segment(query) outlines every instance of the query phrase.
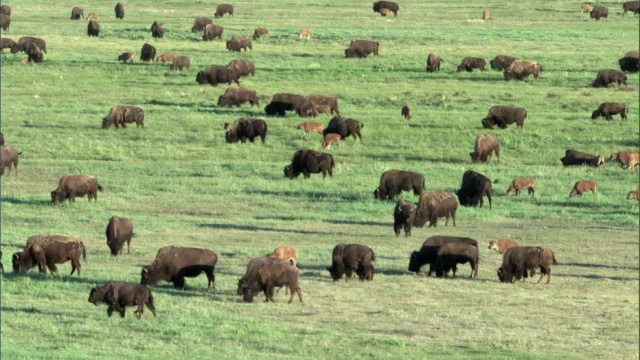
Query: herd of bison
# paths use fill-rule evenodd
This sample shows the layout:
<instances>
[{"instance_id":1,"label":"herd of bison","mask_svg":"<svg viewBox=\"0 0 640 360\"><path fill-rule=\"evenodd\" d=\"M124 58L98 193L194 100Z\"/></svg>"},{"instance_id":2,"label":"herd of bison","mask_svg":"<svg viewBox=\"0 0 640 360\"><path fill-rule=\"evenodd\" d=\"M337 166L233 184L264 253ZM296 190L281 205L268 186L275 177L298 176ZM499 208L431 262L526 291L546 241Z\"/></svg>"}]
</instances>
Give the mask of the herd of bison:
<instances>
[{"instance_id":1,"label":"herd of bison","mask_svg":"<svg viewBox=\"0 0 640 360\"><path fill-rule=\"evenodd\" d=\"M435 227L440 217L456 226L457 205L483 207L485 196L492 208L492 180L470 169L463 174L460 189L454 194L439 190L424 191L425 179L421 173L391 169L383 173L373 195L377 200L393 199L403 191L411 191L420 198L417 204L407 200L398 199L393 212L393 230L398 237L403 229L406 236L410 236L412 227ZM185 277L195 277L204 272L208 280L208 289L215 286L214 270L219 257L212 250L174 245L160 248L153 262L142 268L140 284L112 281L90 290L89 301L95 305L107 303L109 317L116 311L124 318L126 306L137 306L136 315L141 318L146 307L156 314L151 288L161 281L170 282L177 288L185 289ZM324 113L332 117L326 127L319 122L303 122L297 127L306 133L319 132L324 136L323 149L349 136L362 140L363 122L340 115L337 97L321 94L301 95L290 93L276 93L264 109L267 116L284 116L291 110L301 117L316 117ZM290 294L290 303L296 295L303 302L302 292L298 284L297 248L283 245L270 254L252 259L247 266L246 273L239 279L237 291L244 301L251 302L256 294L263 292L267 301L274 301L274 289L284 287ZM433 236L424 241L421 248L410 255L408 271L418 273L423 265L429 265L429 274L447 278L449 271L455 276L458 264L470 263L471 277L478 275L479 247L477 240L465 237ZM57 272L56 264L71 261L72 271L81 274L80 258L86 256L86 248L80 239L58 235L43 234L30 237L23 251L12 254L13 271L26 271L37 266L40 272ZM551 264L556 264L555 254L550 249L536 246L521 246L513 240L501 239L490 243L489 248L503 254L503 262L497 272L500 281L510 283L534 276L537 268L541 273L539 283L546 274L548 284L551 278ZM241 76L255 76L255 65L246 59L237 59L226 65L211 66L196 74L196 83L215 85L235 82L238 86L229 88L218 98L218 106L260 105L256 90L240 87ZM332 279L351 278L354 271L360 280L373 281L375 254L370 247L359 244L337 244L333 251L329 272ZM332 154L308 149L300 149L294 153L290 164L284 167L284 176L293 180L301 174L307 179L315 172L332 177L335 164ZM56 189L51 192L51 203L58 203L84 196L95 201L102 187L94 176L66 175L61 178ZM245 117L224 125L226 143L264 141L269 128L264 119ZM490 68L504 72L505 80L522 80L530 75L537 79L544 68L539 63L501 55L490 61ZM490 107L486 117L481 120L482 128L504 128L513 123L521 130L528 115L525 109L510 104ZM134 224L128 219L114 216L109 220L106 230L107 245L113 256L121 255L125 243L129 254ZM598 72L592 87L605 87L614 83L627 85L625 72L638 72L639 51L631 51L619 60L620 70L605 69ZM131 124L144 128L144 110L136 106L118 105L111 108L109 114L102 119L102 128L121 127ZM21 37L18 42L2 37L2 48L10 48L12 53L25 52L28 56L23 62L41 63L47 51L45 40L33 37ZM470 156L472 163L486 163L494 156L500 162L500 141L495 135L479 134ZM190 57L167 53L156 57L156 48L146 42L141 50L141 60L171 62L171 70L191 69ZM605 157L568 149L560 160L564 166L602 166ZM364 58L371 54L379 55L380 43L367 40L353 40L345 52L346 57ZM224 28L205 17L197 17L191 32L203 31L203 40L222 39ZM603 117L610 121L615 114L627 121L628 109L625 103L606 102L593 112L592 119ZM14 167L16 176L20 152L14 146L4 145L4 138L0 132L2 151L0 175ZM638 151L618 151L609 156L629 169L633 169L640 161ZM535 194L535 179L520 177L510 183L507 195L524 191ZM486 60L468 56L462 60L456 71L486 70ZM583 179L574 185L569 197L580 196L588 190L597 195L597 182ZM252 49L251 39L244 37L234 37L225 45L230 52ZM384 16L392 13L398 16L399 4L389 1L374 2L373 10ZM100 36L99 13L91 12L87 14L89 36ZM438 54L432 53L427 56L427 72L439 72L442 60ZM596 20L609 16L607 7L582 5ZM215 18L234 15L234 6L227 4L217 5ZM2 5L1 24L5 32L10 26L11 7ZM153 38L164 38L163 24L155 20L151 28ZM623 4L624 15L629 11L638 14L640 1L630 1ZM85 19L84 8L73 7L71 20ZM252 38L269 39L269 29L257 28ZM135 61L133 52L125 52L117 58L125 63ZM124 6L119 2L114 9L117 19L124 19ZM411 121L411 108L405 105L400 112L407 120ZM297 36L311 38L312 30L304 27ZM640 189L629 192L627 199L640 199ZM490 18L486 10L482 18Z\"/></svg>"}]
</instances>

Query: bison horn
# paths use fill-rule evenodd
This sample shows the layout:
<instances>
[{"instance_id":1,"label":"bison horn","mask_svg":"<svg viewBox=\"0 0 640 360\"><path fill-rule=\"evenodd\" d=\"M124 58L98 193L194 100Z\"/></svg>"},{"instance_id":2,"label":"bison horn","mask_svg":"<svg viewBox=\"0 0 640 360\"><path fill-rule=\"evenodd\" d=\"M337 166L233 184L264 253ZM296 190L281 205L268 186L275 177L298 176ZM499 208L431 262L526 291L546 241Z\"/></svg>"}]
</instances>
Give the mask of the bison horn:
<instances>
[{"instance_id":1,"label":"bison horn","mask_svg":"<svg viewBox=\"0 0 640 360\"><path fill-rule=\"evenodd\" d=\"M142 271L142 273L148 273L148 269L147 268L143 268Z\"/></svg>"}]
</instances>

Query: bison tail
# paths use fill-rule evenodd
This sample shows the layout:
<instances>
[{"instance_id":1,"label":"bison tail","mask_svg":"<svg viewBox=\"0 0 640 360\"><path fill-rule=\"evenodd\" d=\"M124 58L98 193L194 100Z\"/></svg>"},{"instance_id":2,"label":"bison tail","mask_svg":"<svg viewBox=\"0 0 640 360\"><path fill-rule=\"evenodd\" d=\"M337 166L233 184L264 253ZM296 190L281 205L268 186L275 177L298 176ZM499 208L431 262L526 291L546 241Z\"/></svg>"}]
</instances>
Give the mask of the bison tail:
<instances>
[{"instance_id":1,"label":"bison tail","mask_svg":"<svg viewBox=\"0 0 640 360\"><path fill-rule=\"evenodd\" d=\"M551 251L552 255L552 261L554 265L555 265L559 264L556 259L555 257L555 253L554 255L553 251Z\"/></svg>"},{"instance_id":2,"label":"bison tail","mask_svg":"<svg viewBox=\"0 0 640 360\"><path fill-rule=\"evenodd\" d=\"M23 152L23 151L21 151L17 153L19 154L17 155L21 155ZM628 113L628 110L627 111Z\"/></svg>"},{"instance_id":3,"label":"bison tail","mask_svg":"<svg viewBox=\"0 0 640 360\"><path fill-rule=\"evenodd\" d=\"M82 247L82 252L83 260L85 260L85 262L88 262L86 256L86 248L82 242L80 242L80 243Z\"/></svg>"}]
</instances>

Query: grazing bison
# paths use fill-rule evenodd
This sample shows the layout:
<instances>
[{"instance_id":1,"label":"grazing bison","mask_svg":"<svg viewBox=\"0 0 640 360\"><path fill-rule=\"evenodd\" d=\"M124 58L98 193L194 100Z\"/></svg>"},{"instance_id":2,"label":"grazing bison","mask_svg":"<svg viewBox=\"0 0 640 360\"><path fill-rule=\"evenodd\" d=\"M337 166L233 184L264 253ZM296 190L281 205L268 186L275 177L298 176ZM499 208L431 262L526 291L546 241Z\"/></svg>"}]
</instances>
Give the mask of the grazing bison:
<instances>
[{"instance_id":1,"label":"grazing bison","mask_svg":"<svg viewBox=\"0 0 640 360\"><path fill-rule=\"evenodd\" d=\"M374 41L366 40L352 40L348 49L345 50L345 57L350 58L358 57L359 58L365 58L372 53L377 56L379 55L379 43Z\"/></svg>"},{"instance_id":2,"label":"grazing bison","mask_svg":"<svg viewBox=\"0 0 640 360\"><path fill-rule=\"evenodd\" d=\"M244 103L249 102L253 108L254 105L259 105L259 100L257 94L255 90L241 87L229 87L225 92L225 93L218 98L217 106L224 107L230 107L234 106L239 107Z\"/></svg>"},{"instance_id":3,"label":"grazing bison","mask_svg":"<svg viewBox=\"0 0 640 360\"><path fill-rule=\"evenodd\" d=\"M47 53L45 40L29 36L22 36L18 41L11 49L11 53L14 54L20 52L25 52L31 43L35 43L45 54Z\"/></svg>"},{"instance_id":4,"label":"grazing bison","mask_svg":"<svg viewBox=\"0 0 640 360\"><path fill-rule=\"evenodd\" d=\"M600 20L600 18L604 18L606 20L608 17L608 7L604 6L595 6L591 12L590 13L590 18L594 19L595 17L596 21Z\"/></svg>"},{"instance_id":5,"label":"grazing bison","mask_svg":"<svg viewBox=\"0 0 640 360\"><path fill-rule=\"evenodd\" d=\"M331 145L331 143L336 143L340 148L341 146L341 138L339 134L330 133L325 135L324 134L324 139L322 144L322 148L325 149L329 150Z\"/></svg>"},{"instance_id":6,"label":"grazing bison","mask_svg":"<svg viewBox=\"0 0 640 360\"><path fill-rule=\"evenodd\" d=\"M173 71L177 70L180 71L184 68L186 68L189 72L191 68L190 59L190 57L186 56L179 56L175 58L174 58L169 70Z\"/></svg>"},{"instance_id":7,"label":"grazing bison","mask_svg":"<svg viewBox=\"0 0 640 360\"><path fill-rule=\"evenodd\" d=\"M456 277L457 268L457 264L469 263L471 268L470 278L477 277L478 275L479 254L478 247L464 242L450 242L442 245L438 250L435 261L433 265L434 270L437 277L447 277L448 272L452 269L453 277Z\"/></svg>"},{"instance_id":8,"label":"grazing bison","mask_svg":"<svg viewBox=\"0 0 640 360\"><path fill-rule=\"evenodd\" d=\"M626 16L628 11L630 11L635 14L640 14L640 1L627 1L623 3L623 16Z\"/></svg>"},{"instance_id":9,"label":"grazing bison","mask_svg":"<svg viewBox=\"0 0 640 360\"><path fill-rule=\"evenodd\" d=\"M396 2L388 1L378 1L373 3L373 10L374 12L378 12L380 13L382 9L387 9L394 13L394 17L395 15L397 18L397 14L399 10L399 6Z\"/></svg>"},{"instance_id":10,"label":"grazing bison","mask_svg":"<svg viewBox=\"0 0 640 360\"><path fill-rule=\"evenodd\" d=\"M479 243L475 240L470 238L462 237L442 236L438 235L427 238L422 245L419 251L414 251L411 255L408 270L417 274L423 265L429 264L431 265L435 263L440 247L448 243L464 243L477 247ZM428 275L432 275L433 269L430 269Z\"/></svg>"},{"instance_id":11,"label":"grazing bison","mask_svg":"<svg viewBox=\"0 0 640 360\"><path fill-rule=\"evenodd\" d=\"M215 290L215 278L214 271L218 258L215 252L208 249L188 247L184 247L176 245L172 245L161 248L157 253L156 257L152 264L144 266L141 272L141 284L152 287L157 285L161 281L172 282L175 288L185 289L185 277L196 277L203 272L207 275L208 282L207 290L213 286Z\"/></svg>"},{"instance_id":12,"label":"grazing bison","mask_svg":"<svg viewBox=\"0 0 640 360\"><path fill-rule=\"evenodd\" d=\"M267 123L263 120L249 117L245 117L236 120L233 125L226 123L225 128L226 132L225 139L227 143L236 143L239 141L245 143L247 139L253 143L256 137L260 137L263 144L265 143L265 140L268 129Z\"/></svg>"},{"instance_id":13,"label":"grazing bison","mask_svg":"<svg viewBox=\"0 0 640 360\"><path fill-rule=\"evenodd\" d=\"M243 277L238 281L238 293L243 295L243 301L251 303L255 295L263 291L267 301L275 302L273 297L275 288L285 286L289 289L291 294L288 303L292 303L297 292L300 302L303 302L301 289L298 284L299 278L299 270L293 265L289 261L274 257L260 257L252 260L247 267L247 271Z\"/></svg>"},{"instance_id":14,"label":"grazing bison","mask_svg":"<svg viewBox=\"0 0 640 360\"><path fill-rule=\"evenodd\" d=\"M103 118L102 125L102 129L108 129L114 124L117 130L120 126L125 129L127 123L136 123L136 127L144 128L144 110L138 107L134 106L127 106L119 105L111 108L108 116Z\"/></svg>"},{"instance_id":15,"label":"grazing bison","mask_svg":"<svg viewBox=\"0 0 640 360\"><path fill-rule=\"evenodd\" d=\"M70 19L73 20L79 20L80 18L84 19L84 12L83 8L79 7L74 7L71 12L71 16Z\"/></svg>"},{"instance_id":16,"label":"grazing bison","mask_svg":"<svg viewBox=\"0 0 640 360\"><path fill-rule=\"evenodd\" d=\"M251 76L255 76L255 67L254 63L248 60L244 59L234 59L226 66L235 69L239 77L251 75Z\"/></svg>"},{"instance_id":17,"label":"grazing bison","mask_svg":"<svg viewBox=\"0 0 640 360\"><path fill-rule=\"evenodd\" d=\"M499 164L500 150L500 145L497 137L491 135L483 134L477 136L476 140L474 152L470 152L470 156L473 163L480 163L489 162L494 151L497 158Z\"/></svg>"},{"instance_id":18,"label":"grazing bison","mask_svg":"<svg viewBox=\"0 0 640 360\"><path fill-rule=\"evenodd\" d=\"M627 199L630 200L640 200L640 189L638 189L634 191L630 191L627 196Z\"/></svg>"},{"instance_id":19,"label":"grazing bison","mask_svg":"<svg viewBox=\"0 0 640 360\"><path fill-rule=\"evenodd\" d=\"M516 195L519 195L520 191L527 190L530 195L535 193L535 184L536 186L535 180L530 178L526 178L518 177L513 180L507 191L507 196L511 196L514 191Z\"/></svg>"},{"instance_id":20,"label":"grazing bison","mask_svg":"<svg viewBox=\"0 0 640 360\"><path fill-rule=\"evenodd\" d=\"M114 8L116 18L121 20L124 19L125 13L124 9L124 5L121 3L117 3L115 7Z\"/></svg>"},{"instance_id":21,"label":"grazing bison","mask_svg":"<svg viewBox=\"0 0 640 360\"><path fill-rule=\"evenodd\" d=\"M7 175L9 175L12 165L15 170L16 176L18 176L18 171L17 166L18 168L19 157L22 153L22 151L19 152L17 148L13 146L7 145L2 145L1 154L1 162L0 175L4 175L5 169L7 169Z\"/></svg>"},{"instance_id":22,"label":"grazing bison","mask_svg":"<svg viewBox=\"0 0 640 360\"><path fill-rule=\"evenodd\" d=\"M535 79L539 78L542 67L539 63L530 61L514 60L504 73L505 80L523 80L530 75L533 75Z\"/></svg>"},{"instance_id":23,"label":"grazing bison","mask_svg":"<svg viewBox=\"0 0 640 360\"><path fill-rule=\"evenodd\" d=\"M205 41L211 41L217 37L220 40L222 40L222 36L225 29L221 26L212 24L207 24L204 29L202 39Z\"/></svg>"},{"instance_id":24,"label":"grazing bison","mask_svg":"<svg viewBox=\"0 0 640 360\"><path fill-rule=\"evenodd\" d=\"M418 227L423 227L428 220L429 224L429 227L436 227L438 218L442 216L446 218L445 226L448 226L449 218L451 217L453 221L453 226L456 226L455 217L458 205L454 195L440 190L433 190L421 194L419 199L418 208L415 215L414 225Z\"/></svg>"},{"instance_id":25,"label":"grazing bison","mask_svg":"<svg viewBox=\"0 0 640 360\"><path fill-rule=\"evenodd\" d=\"M12 260L13 270L16 272L27 271L37 265L40 273L46 273L47 267L53 275L57 270L56 264L61 264L70 260L72 267L71 276L77 270L78 276L81 275L80 255L86 262L86 250L83 243L80 239L59 235L43 234L29 237L26 245L23 251L14 253Z\"/></svg>"},{"instance_id":26,"label":"grazing bison","mask_svg":"<svg viewBox=\"0 0 640 360\"><path fill-rule=\"evenodd\" d=\"M140 58L141 61L147 61L145 62L153 61L156 56L156 48L151 45L147 43L145 43L141 49L141 53Z\"/></svg>"},{"instance_id":27,"label":"grazing bison","mask_svg":"<svg viewBox=\"0 0 640 360\"><path fill-rule=\"evenodd\" d=\"M614 102L607 102L600 104L598 109L593 112L591 118L596 119L603 115L607 120L613 120L612 114L613 115L619 114L623 120L628 120L627 116L628 108L626 104Z\"/></svg>"},{"instance_id":28,"label":"grazing bison","mask_svg":"<svg viewBox=\"0 0 640 360\"><path fill-rule=\"evenodd\" d=\"M238 74L236 70L232 68L223 66L212 66L207 68L203 71L197 73L196 80L197 83L202 84L208 83L212 86L216 86L220 83L227 83L229 86L233 81L239 86L239 78Z\"/></svg>"},{"instance_id":29,"label":"grazing bison","mask_svg":"<svg viewBox=\"0 0 640 360\"><path fill-rule=\"evenodd\" d=\"M156 58L156 62L161 62L165 63L168 62L172 62L177 56L176 54L172 53L164 53Z\"/></svg>"},{"instance_id":30,"label":"grazing bison","mask_svg":"<svg viewBox=\"0 0 640 360\"><path fill-rule=\"evenodd\" d=\"M219 4L218 6L217 4L215 15L214 13L215 18L219 18L223 17L224 14L228 13L230 17L234 15L234 9L233 5L227 4Z\"/></svg>"},{"instance_id":31,"label":"grazing bison","mask_svg":"<svg viewBox=\"0 0 640 360\"><path fill-rule=\"evenodd\" d=\"M157 317L154 304L154 300L151 291L148 287L137 284L117 281L109 281L104 286L91 288L88 301L96 306L103 302L108 305L107 313L109 317L116 311L124 318L126 306L138 306L138 309L134 312L139 320L143 316L145 304L149 308L155 317Z\"/></svg>"},{"instance_id":32,"label":"grazing bison","mask_svg":"<svg viewBox=\"0 0 640 360\"><path fill-rule=\"evenodd\" d=\"M397 201L393 214L394 218L394 222L393 227L397 238L400 234L401 230L404 227L405 237L411 237L411 231L415 218L416 211L415 210L415 204L407 200L401 199Z\"/></svg>"},{"instance_id":33,"label":"grazing bison","mask_svg":"<svg viewBox=\"0 0 640 360\"><path fill-rule=\"evenodd\" d=\"M516 241L509 239L498 239L500 240L490 241L488 249L490 250L494 250L501 254L502 254L508 249L513 247L520 246Z\"/></svg>"},{"instance_id":34,"label":"grazing bison","mask_svg":"<svg viewBox=\"0 0 640 360\"><path fill-rule=\"evenodd\" d=\"M627 76L621 71L613 69L607 69L603 70L600 70L597 75L596 79L592 82L592 86L596 88L604 87L608 87L611 83L617 83L618 85L623 84L627 86L626 82Z\"/></svg>"},{"instance_id":35,"label":"grazing bison","mask_svg":"<svg viewBox=\"0 0 640 360\"><path fill-rule=\"evenodd\" d=\"M157 38L163 38L164 34L163 23L159 23L158 21L154 21L154 22L151 27L151 29L152 37Z\"/></svg>"},{"instance_id":36,"label":"grazing bison","mask_svg":"<svg viewBox=\"0 0 640 360\"><path fill-rule=\"evenodd\" d=\"M590 13L593 9L593 7L588 4L584 3L582 5L581 3L581 8L582 12Z\"/></svg>"},{"instance_id":37,"label":"grazing bison","mask_svg":"<svg viewBox=\"0 0 640 360\"><path fill-rule=\"evenodd\" d=\"M128 219L116 216L112 216L110 219L106 228L106 232L107 244L113 256L117 256L122 252L124 243L127 242L127 253L130 254L130 245L131 239L134 235L132 222Z\"/></svg>"},{"instance_id":38,"label":"grazing bison","mask_svg":"<svg viewBox=\"0 0 640 360\"><path fill-rule=\"evenodd\" d=\"M281 116L286 116L286 111L290 111L295 109L294 108L292 104L283 102L277 102L272 101L265 107L265 111L267 115L274 116L276 115Z\"/></svg>"},{"instance_id":39,"label":"grazing bison","mask_svg":"<svg viewBox=\"0 0 640 360\"><path fill-rule=\"evenodd\" d=\"M27 58L29 62L40 63L43 61L43 55L41 50L38 45L34 43L30 43L26 49L25 51L28 56L28 58Z\"/></svg>"},{"instance_id":40,"label":"grazing bison","mask_svg":"<svg viewBox=\"0 0 640 360\"><path fill-rule=\"evenodd\" d=\"M514 61L519 60L515 57L502 55L498 55L494 59L490 61L490 65L492 69L502 71L506 71L509 67Z\"/></svg>"},{"instance_id":41,"label":"grazing bison","mask_svg":"<svg viewBox=\"0 0 640 360\"><path fill-rule=\"evenodd\" d=\"M610 159L618 161L623 167L627 167L627 169L632 169L638 164L640 156L640 152L630 151L619 151L610 155Z\"/></svg>"},{"instance_id":42,"label":"grazing bison","mask_svg":"<svg viewBox=\"0 0 640 360\"><path fill-rule=\"evenodd\" d=\"M82 197L86 195L89 202L93 199L97 202L97 195L98 191L103 191L103 189L96 178L92 176L82 175L65 175L60 180L57 189L51 192L51 203L61 203L66 200L74 202L76 197Z\"/></svg>"},{"instance_id":43,"label":"grazing bison","mask_svg":"<svg viewBox=\"0 0 640 360\"><path fill-rule=\"evenodd\" d=\"M569 149L565 151L565 156L560 159L564 167L571 166L576 166L587 165L597 167L604 165L604 156L598 155L597 156L585 153L573 149Z\"/></svg>"},{"instance_id":44,"label":"grazing bison","mask_svg":"<svg viewBox=\"0 0 640 360\"><path fill-rule=\"evenodd\" d=\"M284 103L291 104L293 109L296 110L299 108L304 106L305 101L305 97L301 95L290 93L277 93L273 95L271 102L279 102ZM336 101L336 107L337 105L337 98Z\"/></svg>"},{"instance_id":45,"label":"grazing bison","mask_svg":"<svg viewBox=\"0 0 640 360\"><path fill-rule=\"evenodd\" d=\"M270 36L269 31L267 28L258 28L256 29L255 29L253 37L254 40L258 40L259 38L263 38L268 40Z\"/></svg>"},{"instance_id":46,"label":"grazing bison","mask_svg":"<svg viewBox=\"0 0 640 360\"><path fill-rule=\"evenodd\" d=\"M297 248L292 246L281 246L276 248L273 252L267 255L267 256L281 259L289 261L293 266L296 266L298 254Z\"/></svg>"},{"instance_id":47,"label":"grazing bison","mask_svg":"<svg viewBox=\"0 0 640 360\"><path fill-rule=\"evenodd\" d=\"M4 14L0 14L0 26L4 31L8 31L10 26L11 21L11 17L8 15Z\"/></svg>"},{"instance_id":48,"label":"grazing bison","mask_svg":"<svg viewBox=\"0 0 640 360\"><path fill-rule=\"evenodd\" d=\"M88 36L92 36L97 37L99 36L100 28L100 26L98 22L94 20L90 20L88 24L87 31Z\"/></svg>"},{"instance_id":49,"label":"grazing bison","mask_svg":"<svg viewBox=\"0 0 640 360\"><path fill-rule=\"evenodd\" d=\"M583 193L587 191L591 191L596 196L598 195L597 188L597 182L595 181L586 180L582 180L575 183L574 187L570 193L570 198L576 197L582 197Z\"/></svg>"},{"instance_id":50,"label":"grazing bison","mask_svg":"<svg viewBox=\"0 0 640 360\"><path fill-rule=\"evenodd\" d=\"M208 24L212 24L213 22L211 18L203 17L198 17L194 20L194 24L191 30L193 34L194 33L202 31Z\"/></svg>"},{"instance_id":51,"label":"grazing bison","mask_svg":"<svg viewBox=\"0 0 640 360\"><path fill-rule=\"evenodd\" d=\"M620 59L619 58L619 62L620 70L626 72L630 72L634 73L639 71L640 69L640 65L639 60L636 56L636 58L632 57L624 57Z\"/></svg>"},{"instance_id":52,"label":"grazing bison","mask_svg":"<svg viewBox=\"0 0 640 360\"><path fill-rule=\"evenodd\" d=\"M500 281L505 282L512 283L523 278L527 279L529 270L532 277L536 268L540 268L541 275L538 284L546 274L548 284L550 282L551 274L551 264L557 264L554 253L549 249L541 247L527 246L517 246L506 250L503 256L503 263L497 272Z\"/></svg>"},{"instance_id":53,"label":"grazing bison","mask_svg":"<svg viewBox=\"0 0 640 360\"><path fill-rule=\"evenodd\" d=\"M471 73L474 69L478 68L482 71L486 71L486 62L484 59L475 57L467 57L462 60L461 64L457 67L457 72L466 71Z\"/></svg>"},{"instance_id":54,"label":"grazing bison","mask_svg":"<svg viewBox=\"0 0 640 360\"><path fill-rule=\"evenodd\" d=\"M322 114L325 114L329 116L333 116L333 111L330 105L311 105L310 107L306 108L306 112L303 117L313 116L311 117L316 117Z\"/></svg>"},{"instance_id":55,"label":"grazing bison","mask_svg":"<svg viewBox=\"0 0 640 360\"><path fill-rule=\"evenodd\" d=\"M230 51L241 52L243 49L246 53L247 48L252 50L252 42L249 38L242 36L235 36L226 42L226 49Z\"/></svg>"},{"instance_id":56,"label":"grazing bison","mask_svg":"<svg viewBox=\"0 0 640 360\"><path fill-rule=\"evenodd\" d=\"M410 121L412 116L411 108L407 105L406 105L402 107L401 111L401 115L408 121Z\"/></svg>"},{"instance_id":57,"label":"grazing bison","mask_svg":"<svg viewBox=\"0 0 640 360\"><path fill-rule=\"evenodd\" d=\"M332 176L332 172L335 166L335 163L332 155L327 153L306 149L301 149L296 152L293 157L290 165L285 166L284 170L285 178L294 179L298 177L301 172L305 179L310 177L311 173L318 173L322 172L324 179L328 173L331 178Z\"/></svg>"},{"instance_id":58,"label":"grazing bison","mask_svg":"<svg viewBox=\"0 0 640 360\"><path fill-rule=\"evenodd\" d=\"M493 192L492 187L492 183L486 176L471 170L467 170L463 175L462 183L460 189L455 192L461 205L466 206L471 206L475 207L480 204L481 209L484 203L483 198L486 194L488 200L491 209L492 205L491 196Z\"/></svg>"},{"instance_id":59,"label":"grazing bison","mask_svg":"<svg viewBox=\"0 0 640 360\"><path fill-rule=\"evenodd\" d=\"M414 195L419 196L422 192L422 191L425 186L425 179L423 175L416 172L397 170L387 170L381 175L379 185L373 192L375 199L385 200L386 199L390 199L398 195L403 191L409 191L413 190Z\"/></svg>"},{"instance_id":60,"label":"grazing bison","mask_svg":"<svg viewBox=\"0 0 640 360\"><path fill-rule=\"evenodd\" d=\"M2 52L5 48L11 49L16 44L15 41L9 38L2 37L3 38L0 38Z\"/></svg>"},{"instance_id":61,"label":"grazing bison","mask_svg":"<svg viewBox=\"0 0 640 360\"><path fill-rule=\"evenodd\" d=\"M374 267L371 262L376 260L374 251L370 247L359 244L344 244L342 243L335 246L332 256L332 263L331 267L326 269L329 271L333 281L338 281L346 274L345 281L352 277L354 270L361 280L373 281Z\"/></svg>"},{"instance_id":62,"label":"grazing bison","mask_svg":"<svg viewBox=\"0 0 640 360\"><path fill-rule=\"evenodd\" d=\"M426 71L431 72L439 72L440 68L440 65L443 61L439 55L435 53L431 53L428 55L427 62L427 66Z\"/></svg>"},{"instance_id":63,"label":"grazing bison","mask_svg":"<svg viewBox=\"0 0 640 360\"><path fill-rule=\"evenodd\" d=\"M361 131L364 126L360 121L351 118L345 117L338 115L331 119L328 125L323 131L323 135L330 133L335 133L340 135L343 139L349 136L353 137L356 142L359 137L361 144L362 142L362 138Z\"/></svg>"},{"instance_id":64,"label":"grazing bison","mask_svg":"<svg viewBox=\"0 0 640 360\"><path fill-rule=\"evenodd\" d=\"M527 116L526 110L522 108L510 105L498 105L490 108L488 114L481 122L484 128L491 129L495 125L504 130L510 124L516 123L518 128L523 129L523 124Z\"/></svg>"},{"instance_id":65,"label":"grazing bison","mask_svg":"<svg viewBox=\"0 0 640 360\"><path fill-rule=\"evenodd\" d=\"M132 52L124 52L119 56L117 60L124 62L122 63L126 63L128 62L133 63L134 61L134 53Z\"/></svg>"},{"instance_id":66,"label":"grazing bison","mask_svg":"<svg viewBox=\"0 0 640 360\"><path fill-rule=\"evenodd\" d=\"M298 37L300 39L304 37L308 38L306 39L309 40L310 40L312 36L312 29L308 28L301 28L299 32Z\"/></svg>"},{"instance_id":67,"label":"grazing bison","mask_svg":"<svg viewBox=\"0 0 640 360\"><path fill-rule=\"evenodd\" d=\"M1 5L0 8L0 14L2 14L10 16L11 14L11 7L7 5Z\"/></svg>"},{"instance_id":68,"label":"grazing bison","mask_svg":"<svg viewBox=\"0 0 640 360\"><path fill-rule=\"evenodd\" d=\"M298 124L298 129L303 129L306 135L312 132L317 132L322 133L324 129L324 125L320 123L314 122L305 122Z\"/></svg>"}]
</instances>

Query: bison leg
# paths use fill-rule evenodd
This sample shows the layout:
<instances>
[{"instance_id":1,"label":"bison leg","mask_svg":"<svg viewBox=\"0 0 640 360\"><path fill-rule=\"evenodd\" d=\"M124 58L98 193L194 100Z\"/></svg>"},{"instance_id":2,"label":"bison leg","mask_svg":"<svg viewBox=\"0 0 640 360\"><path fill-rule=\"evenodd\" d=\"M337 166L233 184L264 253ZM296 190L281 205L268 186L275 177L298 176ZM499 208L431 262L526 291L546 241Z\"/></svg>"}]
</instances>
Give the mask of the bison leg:
<instances>
[{"instance_id":1,"label":"bison leg","mask_svg":"<svg viewBox=\"0 0 640 360\"><path fill-rule=\"evenodd\" d=\"M411 235L412 224L408 223L410 224L405 224L404 229L405 233L405 237L410 237ZM399 230L398 233L399 235Z\"/></svg>"},{"instance_id":2,"label":"bison leg","mask_svg":"<svg viewBox=\"0 0 640 360\"><path fill-rule=\"evenodd\" d=\"M127 241L127 254L130 254L130 244L131 240L130 237ZM122 252L122 248L121 247L120 253Z\"/></svg>"},{"instance_id":3,"label":"bison leg","mask_svg":"<svg viewBox=\"0 0 640 360\"><path fill-rule=\"evenodd\" d=\"M112 316L115 309L114 309L113 305L109 305L109 306L107 310L108 317L111 317Z\"/></svg>"},{"instance_id":4,"label":"bison leg","mask_svg":"<svg viewBox=\"0 0 640 360\"><path fill-rule=\"evenodd\" d=\"M48 268L52 275L56 273L57 271L57 266L53 263L49 264L46 264ZM46 269L45 271L41 271L46 273Z\"/></svg>"},{"instance_id":5,"label":"bison leg","mask_svg":"<svg viewBox=\"0 0 640 360\"><path fill-rule=\"evenodd\" d=\"M81 265L79 259L71 259L72 270L70 275L73 275L74 271L77 269L78 276L80 276L81 272Z\"/></svg>"},{"instance_id":6,"label":"bison leg","mask_svg":"<svg viewBox=\"0 0 640 360\"><path fill-rule=\"evenodd\" d=\"M185 285L185 281L184 277L180 276L172 278L172 281L174 285L174 289L175 288L186 290Z\"/></svg>"},{"instance_id":7,"label":"bison leg","mask_svg":"<svg viewBox=\"0 0 640 360\"><path fill-rule=\"evenodd\" d=\"M274 293L274 288L275 288L273 284L269 284L265 290L265 293L267 298L267 302L270 301L274 303L276 302L273 297Z\"/></svg>"},{"instance_id":8,"label":"bison leg","mask_svg":"<svg viewBox=\"0 0 640 360\"><path fill-rule=\"evenodd\" d=\"M396 235L397 238L400 234L402 226L401 224L394 224L394 231ZM405 226L405 233L406 231L406 224Z\"/></svg>"},{"instance_id":9,"label":"bison leg","mask_svg":"<svg viewBox=\"0 0 640 360\"><path fill-rule=\"evenodd\" d=\"M454 209L452 212L451 210L451 214L450 212L453 222L453 226L456 227L455 215L456 213Z\"/></svg>"},{"instance_id":10,"label":"bison leg","mask_svg":"<svg viewBox=\"0 0 640 360\"><path fill-rule=\"evenodd\" d=\"M215 280L214 267L212 267L204 270L208 280L208 285L207 290L209 290L213 284L213 288L214 290L216 289L215 284Z\"/></svg>"},{"instance_id":11,"label":"bison leg","mask_svg":"<svg viewBox=\"0 0 640 360\"><path fill-rule=\"evenodd\" d=\"M530 188L528 188L528 193L531 195L535 193L535 189L532 187Z\"/></svg>"},{"instance_id":12,"label":"bison leg","mask_svg":"<svg viewBox=\"0 0 640 360\"><path fill-rule=\"evenodd\" d=\"M151 298L145 302L146 306L147 306L154 316L155 317L157 317L156 312L155 306L154 306L152 298Z\"/></svg>"}]
</instances>

